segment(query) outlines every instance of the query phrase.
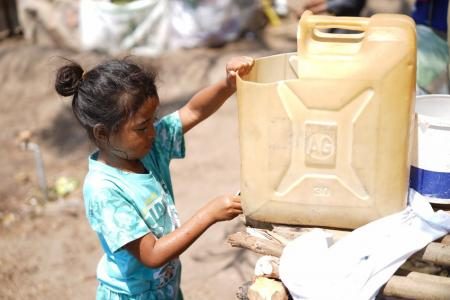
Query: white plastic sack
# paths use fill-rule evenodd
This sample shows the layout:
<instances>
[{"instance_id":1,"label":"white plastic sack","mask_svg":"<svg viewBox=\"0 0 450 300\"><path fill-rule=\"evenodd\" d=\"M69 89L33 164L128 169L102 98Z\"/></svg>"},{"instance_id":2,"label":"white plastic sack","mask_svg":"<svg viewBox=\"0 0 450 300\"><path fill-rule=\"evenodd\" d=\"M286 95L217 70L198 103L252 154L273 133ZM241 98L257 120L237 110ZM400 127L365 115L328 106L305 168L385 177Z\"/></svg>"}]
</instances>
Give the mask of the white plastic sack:
<instances>
[{"instance_id":1,"label":"white plastic sack","mask_svg":"<svg viewBox=\"0 0 450 300\"><path fill-rule=\"evenodd\" d=\"M188 48L200 46L216 46L236 39L247 25L254 12L258 7L259 0L242 0L238 1L228 0L198 0L194 1L172 0L170 3L170 17L171 27L169 47L172 49L181 48Z\"/></svg>"},{"instance_id":2,"label":"white plastic sack","mask_svg":"<svg viewBox=\"0 0 450 300\"><path fill-rule=\"evenodd\" d=\"M80 32L82 48L85 50L102 50L111 54L117 54L124 51L136 55L157 55L167 48L169 21L168 0L138 0L123 4L114 4L108 1L92 0L81 0L80 5Z\"/></svg>"},{"instance_id":3,"label":"white plastic sack","mask_svg":"<svg viewBox=\"0 0 450 300\"><path fill-rule=\"evenodd\" d=\"M290 292L294 300L306 299L313 300L345 300L349 299L366 300L375 298L379 290L405 261L409 256L450 231L450 215L443 211L434 212L427 199L415 191L410 189L409 199L410 203L405 210L374 221L355 230L329 247L329 238L323 230L318 229L297 238L289 243L284 249L280 260L279 271L281 280Z\"/></svg>"}]
</instances>

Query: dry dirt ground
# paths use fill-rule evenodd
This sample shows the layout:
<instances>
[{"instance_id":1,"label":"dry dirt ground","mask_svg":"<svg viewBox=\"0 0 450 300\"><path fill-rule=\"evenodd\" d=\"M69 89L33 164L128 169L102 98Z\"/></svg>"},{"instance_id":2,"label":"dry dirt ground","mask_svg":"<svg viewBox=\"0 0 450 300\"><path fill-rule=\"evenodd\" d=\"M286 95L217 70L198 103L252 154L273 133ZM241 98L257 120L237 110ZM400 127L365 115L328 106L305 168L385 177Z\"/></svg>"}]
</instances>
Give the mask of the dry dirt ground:
<instances>
[{"instance_id":1,"label":"dry dirt ground","mask_svg":"<svg viewBox=\"0 0 450 300\"><path fill-rule=\"evenodd\" d=\"M60 56L80 61L86 69L107 57L96 53L77 53L31 45L20 39L0 42L0 123L1 127L0 170L2 181L0 185L0 299L94 299L96 284L95 272L97 262L102 254L97 238L85 219L81 194L81 183L87 168L87 155L94 149L72 116L69 100L57 96L53 88L55 69L64 62ZM175 196L182 221L187 219L206 201L220 194L236 192L239 188L239 168L238 129L236 102L234 95L218 112L186 135L187 158L173 162L171 166ZM254 39L245 39L218 49L195 49L168 53L156 59L135 58L144 64L149 63L157 65L160 74L159 87L163 114L177 109L198 89L221 78L224 74L225 63L230 57L238 55L261 56L295 50L295 24L272 32L269 46ZM238 285L250 279L255 258L250 252L231 248L226 242L227 235L241 229L241 220L216 224L181 256L183 267L182 287L186 299L233 299ZM79 184L77 189L65 197L45 202L39 189L33 152L22 150L16 136L23 130L33 131L32 141L40 146L45 167L47 182L50 188L54 186L57 179L63 177L75 179Z\"/></svg>"}]
</instances>

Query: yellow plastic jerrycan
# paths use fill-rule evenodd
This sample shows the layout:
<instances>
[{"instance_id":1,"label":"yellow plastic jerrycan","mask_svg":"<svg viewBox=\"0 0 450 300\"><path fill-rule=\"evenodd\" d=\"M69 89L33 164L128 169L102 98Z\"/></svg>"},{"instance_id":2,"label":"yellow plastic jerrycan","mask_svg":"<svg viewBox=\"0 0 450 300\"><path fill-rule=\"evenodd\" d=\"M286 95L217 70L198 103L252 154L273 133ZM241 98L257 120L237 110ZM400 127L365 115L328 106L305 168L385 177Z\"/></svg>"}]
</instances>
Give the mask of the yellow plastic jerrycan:
<instances>
[{"instance_id":1,"label":"yellow plastic jerrycan","mask_svg":"<svg viewBox=\"0 0 450 300\"><path fill-rule=\"evenodd\" d=\"M307 12L300 19L297 37L298 52L277 55L256 59L254 67L248 75L237 79L237 87L241 164L241 194L244 213L248 220L274 223L349 228L356 228L380 217L402 210L406 205L409 171L410 130L413 124L415 91L416 57L415 24L409 16L392 14L378 14L369 18L349 17L317 16ZM323 29L338 28L354 30L349 34L333 34Z\"/></svg>"}]
</instances>

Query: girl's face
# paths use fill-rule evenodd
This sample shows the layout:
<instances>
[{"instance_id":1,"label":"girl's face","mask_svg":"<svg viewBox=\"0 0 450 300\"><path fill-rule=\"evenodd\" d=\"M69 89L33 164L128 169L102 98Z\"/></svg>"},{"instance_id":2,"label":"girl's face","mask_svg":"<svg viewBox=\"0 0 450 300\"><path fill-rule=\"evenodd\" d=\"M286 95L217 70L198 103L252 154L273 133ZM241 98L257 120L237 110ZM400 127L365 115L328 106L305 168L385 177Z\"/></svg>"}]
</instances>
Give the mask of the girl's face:
<instances>
[{"instance_id":1,"label":"girl's face","mask_svg":"<svg viewBox=\"0 0 450 300\"><path fill-rule=\"evenodd\" d=\"M123 159L134 160L144 157L150 151L155 135L155 130L154 126L156 110L159 104L159 101L155 96L145 101L135 114L123 123L117 132L112 133L109 138L110 147L109 151L113 154Z\"/></svg>"}]
</instances>

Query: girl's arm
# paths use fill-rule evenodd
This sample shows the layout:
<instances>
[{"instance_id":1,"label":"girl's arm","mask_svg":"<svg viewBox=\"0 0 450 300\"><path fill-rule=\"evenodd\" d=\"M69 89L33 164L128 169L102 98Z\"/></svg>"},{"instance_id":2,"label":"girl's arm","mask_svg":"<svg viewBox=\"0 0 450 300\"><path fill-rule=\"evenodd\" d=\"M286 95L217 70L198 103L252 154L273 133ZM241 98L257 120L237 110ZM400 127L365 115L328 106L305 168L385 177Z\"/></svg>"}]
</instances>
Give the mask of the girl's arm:
<instances>
[{"instance_id":1,"label":"girl's arm","mask_svg":"<svg viewBox=\"0 0 450 300\"><path fill-rule=\"evenodd\" d=\"M137 259L145 265L154 268L160 267L172 259L177 257L183 252L209 227L213 224L220 221L231 220L242 212L242 210L239 196L221 196L211 201L198 211L193 217L180 227L169 234L157 239L154 235L150 233L125 245L124 248L134 255Z\"/></svg>"},{"instance_id":2,"label":"girl's arm","mask_svg":"<svg viewBox=\"0 0 450 300\"><path fill-rule=\"evenodd\" d=\"M252 58L248 57L237 57L232 59L227 63L226 70L227 74L226 78L212 85L201 90L193 96L189 102L179 110L180 117L182 124L184 133L185 133L215 112L236 90L236 74L239 73L240 77L250 72L254 62Z\"/></svg>"}]
</instances>

